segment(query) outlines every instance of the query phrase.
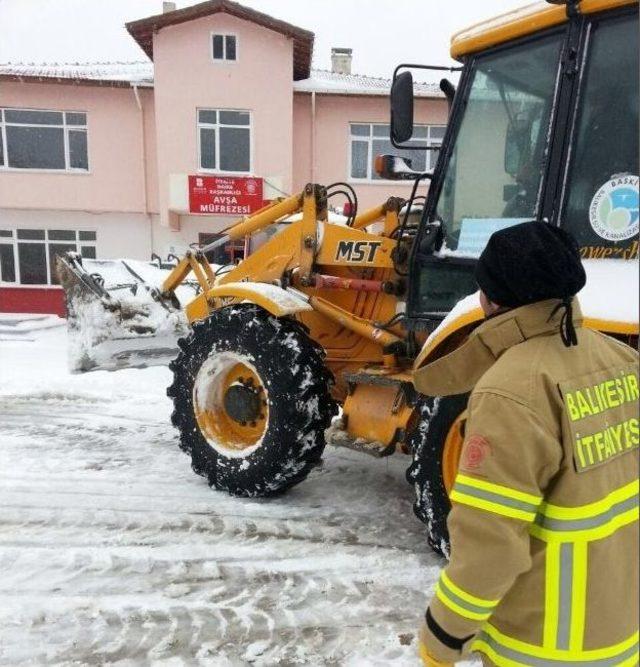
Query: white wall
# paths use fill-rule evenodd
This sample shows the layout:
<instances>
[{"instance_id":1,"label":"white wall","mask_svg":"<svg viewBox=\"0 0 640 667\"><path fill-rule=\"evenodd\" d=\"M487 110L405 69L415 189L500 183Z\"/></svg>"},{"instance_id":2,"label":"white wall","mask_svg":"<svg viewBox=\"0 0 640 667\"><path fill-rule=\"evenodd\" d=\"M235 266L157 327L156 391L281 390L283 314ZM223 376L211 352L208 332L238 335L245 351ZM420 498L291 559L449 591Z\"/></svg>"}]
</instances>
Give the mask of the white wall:
<instances>
[{"instance_id":1,"label":"white wall","mask_svg":"<svg viewBox=\"0 0 640 667\"><path fill-rule=\"evenodd\" d=\"M154 251L164 259L170 252L179 256L187 250L190 244L199 242L199 233L216 233L221 231L238 219L230 217L198 216L181 216L181 223L179 231L160 224L159 216L153 215L153 243Z\"/></svg>"},{"instance_id":2,"label":"white wall","mask_svg":"<svg viewBox=\"0 0 640 667\"><path fill-rule=\"evenodd\" d=\"M102 258L128 257L136 259L149 259L151 252L151 231L148 216L140 213L95 213L84 211L69 211L34 209L0 209L0 228L11 229L25 228L36 229L69 229L91 231L97 231L97 257Z\"/></svg>"}]
</instances>

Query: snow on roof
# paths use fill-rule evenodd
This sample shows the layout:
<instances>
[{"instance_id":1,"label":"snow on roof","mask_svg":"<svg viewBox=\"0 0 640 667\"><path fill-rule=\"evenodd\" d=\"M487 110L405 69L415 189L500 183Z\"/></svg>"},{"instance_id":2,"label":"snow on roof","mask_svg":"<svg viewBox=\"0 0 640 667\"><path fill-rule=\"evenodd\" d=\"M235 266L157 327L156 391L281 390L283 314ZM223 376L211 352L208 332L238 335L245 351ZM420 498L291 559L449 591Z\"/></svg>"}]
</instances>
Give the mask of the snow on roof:
<instances>
[{"instance_id":1,"label":"snow on roof","mask_svg":"<svg viewBox=\"0 0 640 667\"><path fill-rule=\"evenodd\" d=\"M294 82L294 92L313 92L325 94L364 95L388 95L391 87L391 80L389 79L356 74L342 74L320 69L313 69L310 78ZM419 97L444 97L437 84L414 82L414 94Z\"/></svg>"},{"instance_id":2,"label":"snow on roof","mask_svg":"<svg viewBox=\"0 0 640 667\"><path fill-rule=\"evenodd\" d=\"M87 62L65 63L0 63L0 78L63 82L69 82L99 85L153 85L153 64L148 61L130 61L126 62Z\"/></svg>"},{"instance_id":3,"label":"snow on roof","mask_svg":"<svg viewBox=\"0 0 640 667\"><path fill-rule=\"evenodd\" d=\"M69 82L91 85L134 85L153 86L153 63L149 61L129 61L125 62L37 63L0 63L0 77L18 80ZM341 74L319 69L311 71L311 75L308 79L293 81L294 92L314 92L324 94L353 95L373 95L388 96L392 80L383 78L354 74ZM444 97L437 84L415 82L414 87L415 95L419 97Z\"/></svg>"}]
</instances>

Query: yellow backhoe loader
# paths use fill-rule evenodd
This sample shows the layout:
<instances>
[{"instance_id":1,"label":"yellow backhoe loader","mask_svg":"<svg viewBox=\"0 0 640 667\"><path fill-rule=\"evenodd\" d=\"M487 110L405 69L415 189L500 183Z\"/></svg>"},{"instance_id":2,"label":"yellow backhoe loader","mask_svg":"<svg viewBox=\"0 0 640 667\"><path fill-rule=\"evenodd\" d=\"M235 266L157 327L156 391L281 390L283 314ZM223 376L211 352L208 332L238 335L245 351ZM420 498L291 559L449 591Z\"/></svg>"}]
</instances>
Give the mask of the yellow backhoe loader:
<instances>
[{"instance_id":1,"label":"yellow backhoe loader","mask_svg":"<svg viewBox=\"0 0 640 667\"><path fill-rule=\"evenodd\" d=\"M444 80L441 87L451 101L450 118L434 173L416 174L404 159L381 155L376 166L383 178L411 179L414 188L408 201L392 198L374 210L355 213L343 224L328 221L328 199L347 185L307 185L300 194L276 201L227 229L224 237L209 246L186 253L154 296L159 302L172 303L176 290L189 276L197 281L199 292L184 308L191 330L178 341L180 352L170 365L175 377L167 392L175 404L172 419L179 432L181 448L191 456L193 469L218 489L245 496L273 496L300 482L319 461L327 441L382 457L399 451L411 457L407 477L416 490L415 512L428 526L428 541L438 552L447 553L446 517L462 444L466 396L429 397L416 394L411 370L456 348L482 319L472 273L475 261L493 231L534 218L567 228L579 241L589 281L580 297L587 324L634 346L638 344L638 4L628 0L586 0L535 4L463 31L452 39L452 54L462 65L458 90ZM204 255L217 244L253 236L297 212L301 219L284 226L238 265L216 275ZM412 64L397 67L391 93L392 143L405 149L413 128ZM415 195L428 179L429 187L424 209L416 213Z\"/></svg>"}]
</instances>

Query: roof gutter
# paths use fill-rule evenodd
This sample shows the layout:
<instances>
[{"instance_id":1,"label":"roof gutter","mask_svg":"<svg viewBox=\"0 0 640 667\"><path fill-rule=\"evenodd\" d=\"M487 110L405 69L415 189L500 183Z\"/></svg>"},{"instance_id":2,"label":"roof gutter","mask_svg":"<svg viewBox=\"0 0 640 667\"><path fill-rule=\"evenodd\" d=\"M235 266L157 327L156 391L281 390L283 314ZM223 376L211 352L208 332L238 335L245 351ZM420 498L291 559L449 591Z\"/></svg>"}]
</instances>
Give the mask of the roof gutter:
<instances>
[{"instance_id":1,"label":"roof gutter","mask_svg":"<svg viewBox=\"0 0 640 667\"><path fill-rule=\"evenodd\" d=\"M154 252L153 220L149 211L147 171L146 148L146 135L145 128L144 109L137 84L133 83L131 85L134 95L135 100L140 116L141 142L141 162L143 185L143 199L144 213L147 218L149 226L150 242L150 253Z\"/></svg>"},{"instance_id":2,"label":"roof gutter","mask_svg":"<svg viewBox=\"0 0 640 667\"><path fill-rule=\"evenodd\" d=\"M315 184L315 172L316 150L316 93L314 90L311 94L311 159L310 182Z\"/></svg>"}]
</instances>

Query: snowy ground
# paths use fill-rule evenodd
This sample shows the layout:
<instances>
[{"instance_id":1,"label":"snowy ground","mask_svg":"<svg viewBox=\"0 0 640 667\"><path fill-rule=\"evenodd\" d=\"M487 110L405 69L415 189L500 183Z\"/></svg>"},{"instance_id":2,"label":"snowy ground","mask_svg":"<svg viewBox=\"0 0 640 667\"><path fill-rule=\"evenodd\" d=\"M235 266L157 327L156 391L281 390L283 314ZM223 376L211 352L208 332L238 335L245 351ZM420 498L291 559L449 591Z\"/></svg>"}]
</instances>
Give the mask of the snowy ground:
<instances>
[{"instance_id":1,"label":"snowy ground","mask_svg":"<svg viewBox=\"0 0 640 667\"><path fill-rule=\"evenodd\" d=\"M125 665L417 665L415 632L443 561L428 551L422 528L411 511L411 490L404 479L405 457L378 460L344 450L326 449L323 466L285 497L269 501L237 499L215 491L191 471L187 457L178 449L165 393L170 371L162 368L71 375L66 371L65 328L45 328L52 320L17 323L0 319L0 665Z\"/></svg>"}]
</instances>

